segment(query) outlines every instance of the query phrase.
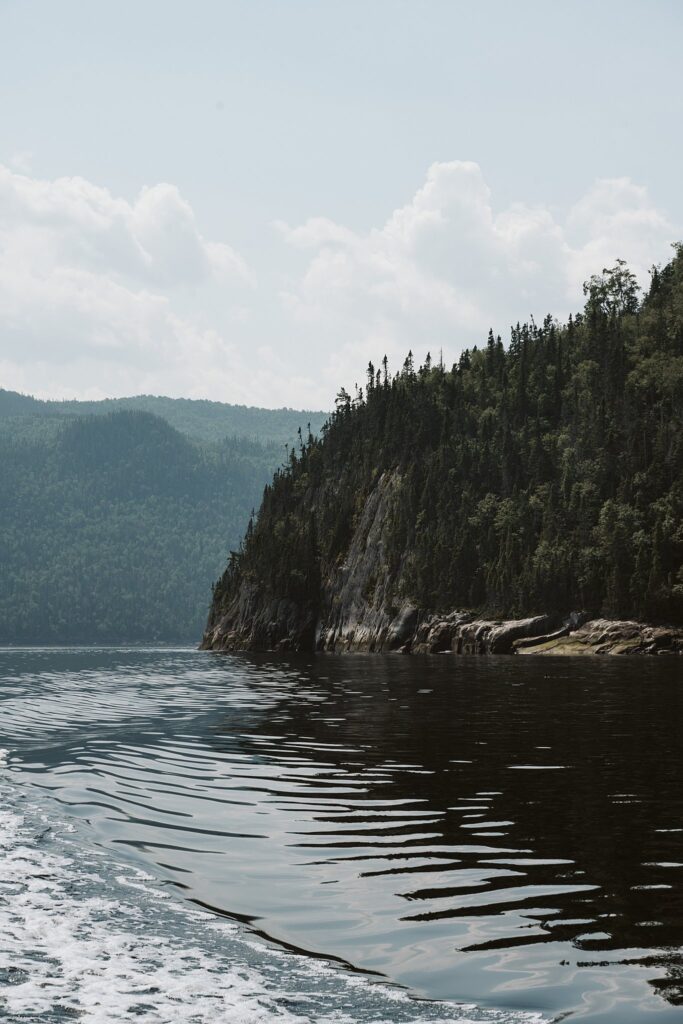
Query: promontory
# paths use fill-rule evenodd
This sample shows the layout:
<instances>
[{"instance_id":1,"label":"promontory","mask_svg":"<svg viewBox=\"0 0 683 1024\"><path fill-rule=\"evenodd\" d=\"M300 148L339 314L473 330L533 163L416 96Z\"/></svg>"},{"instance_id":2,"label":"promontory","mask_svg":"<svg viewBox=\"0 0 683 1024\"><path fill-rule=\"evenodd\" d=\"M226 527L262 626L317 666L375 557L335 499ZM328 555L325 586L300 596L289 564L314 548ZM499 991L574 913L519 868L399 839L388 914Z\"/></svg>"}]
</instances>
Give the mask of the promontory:
<instances>
[{"instance_id":1,"label":"promontory","mask_svg":"<svg viewBox=\"0 0 683 1024\"><path fill-rule=\"evenodd\" d=\"M266 489L260 509L214 590L203 646L212 650L259 649L481 653L652 653L683 652L683 248L679 245L670 264L652 270L649 290L641 296L634 276L622 262L589 279L584 310L561 325L553 317L512 327L507 345L490 331L484 345L464 351L452 367L429 355L417 366L411 353L396 373L384 358L378 367L370 363L361 387L338 393L335 411L320 436L305 435Z\"/></svg>"}]
</instances>

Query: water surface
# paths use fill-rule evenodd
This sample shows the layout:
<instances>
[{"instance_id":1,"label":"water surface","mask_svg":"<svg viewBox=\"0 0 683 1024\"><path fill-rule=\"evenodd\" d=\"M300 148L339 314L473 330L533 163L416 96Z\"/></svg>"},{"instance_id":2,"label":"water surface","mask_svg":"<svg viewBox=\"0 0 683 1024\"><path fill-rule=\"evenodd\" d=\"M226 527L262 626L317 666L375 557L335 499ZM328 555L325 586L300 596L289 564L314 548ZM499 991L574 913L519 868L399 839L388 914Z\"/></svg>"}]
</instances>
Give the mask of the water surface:
<instances>
[{"instance_id":1,"label":"water surface","mask_svg":"<svg viewBox=\"0 0 683 1024\"><path fill-rule=\"evenodd\" d=\"M0 744L10 752L5 778L33 801L34 820L75 822L83 857L145 870L154 884L177 896L163 939L172 946L185 938L184 912L193 929L235 923L274 957L276 949L312 954L308 961L292 955L288 963L345 963L366 976L337 970L333 978L362 978L350 1001L350 1020L435 1019L428 1014L466 1016L534 1011L551 1020L569 1012L575 1021L666 1022L683 1019L683 668L679 659L407 658L398 656L230 657L183 650L28 649L0 651ZM404 1002L387 1010L376 977L405 986L408 992L447 1004ZM340 1012L343 1001L338 990L309 1019ZM238 955L213 934L205 955ZM97 897L97 883L88 884L88 899Z\"/></svg>"}]
</instances>

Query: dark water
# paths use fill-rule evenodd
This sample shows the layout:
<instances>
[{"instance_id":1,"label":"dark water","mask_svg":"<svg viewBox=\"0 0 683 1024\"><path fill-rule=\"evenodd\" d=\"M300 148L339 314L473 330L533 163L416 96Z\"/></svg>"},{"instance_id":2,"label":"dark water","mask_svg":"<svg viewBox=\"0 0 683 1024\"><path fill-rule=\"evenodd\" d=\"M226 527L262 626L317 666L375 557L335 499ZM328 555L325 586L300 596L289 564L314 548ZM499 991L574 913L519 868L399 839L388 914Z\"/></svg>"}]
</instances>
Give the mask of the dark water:
<instances>
[{"instance_id":1,"label":"dark water","mask_svg":"<svg viewBox=\"0 0 683 1024\"><path fill-rule=\"evenodd\" d=\"M516 1011L535 1010L546 1018L617 1023L683 1021L683 663L680 659L420 658L357 656L290 659L226 657L186 651L76 650L0 651L0 744L11 752L9 777L80 823L93 846L144 868L193 905L234 918L285 947L339 960L399 983L418 995ZM361 1019L360 1003L349 1019Z\"/></svg>"}]
</instances>

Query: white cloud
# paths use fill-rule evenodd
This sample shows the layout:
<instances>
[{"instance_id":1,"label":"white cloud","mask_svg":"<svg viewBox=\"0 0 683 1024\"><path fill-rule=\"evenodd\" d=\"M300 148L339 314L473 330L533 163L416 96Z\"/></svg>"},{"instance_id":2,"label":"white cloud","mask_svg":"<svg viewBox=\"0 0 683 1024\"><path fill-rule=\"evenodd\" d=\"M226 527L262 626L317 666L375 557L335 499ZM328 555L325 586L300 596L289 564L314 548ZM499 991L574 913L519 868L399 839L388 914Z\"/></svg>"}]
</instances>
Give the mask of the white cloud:
<instances>
[{"instance_id":1,"label":"white cloud","mask_svg":"<svg viewBox=\"0 0 683 1024\"><path fill-rule=\"evenodd\" d=\"M201 387L201 374L236 357L236 350L212 327L200 326L201 316L186 316L187 292L196 293L195 303L200 306L199 292L214 283L224 289L229 301L252 288L254 278L239 255L226 244L206 240L199 232L192 209L174 185L160 184L143 189L132 204L79 177L43 181L0 167L0 365L3 385L47 395L174 390L182 394Z\"/></svg>"},{"instance_id":2,"label":"white cloud","mask_svg":"<svg viewBox=\"0 0 683 1024\"><path fill-rule=\"evenodd\" d=\"M644 283L649 265L669 258L668 243L676 238L673 228L651 202L645 189L625 179L599 180L562 219L546 208L516 204L498 212L478 164L458 161L431 165L425 183L406 205L394 211L382 227L360 234L321 217L292 228L278 222L278 229L292 246L312 253L304 273L282 292L285 309L307 330L316 330L336 352L328 368L348 376L349 359L357 363L356 375L370 357L376 362L385 349L400 361L409 347L421 355L441 348L452 358L465 346L482 343L490 326L505 337L510 324L533 315L539 319L549 312L562 319L582 303L581 282L618 258L625 258Z\"/></svg>"},{"instance_id":3,"label":"white cloud","mask_svg":"<svg viewBox=\"0 0 683 1024\"><path fill-rule=\"evenodd\" d=\"M434 163L414 196L378 226L362 233L320 216L295 227L277 222L278 237L262 257L264 266L282 267L277 286L263 270L256 290L254 274L230 245L203 237L191 206L174 185L162 183L143 189L132 203L79 177L44 181L0 166L0 385L46 396L97 396L148 392L210 397L250 404L329 407L339 386L362 381L368 360L378 363L386 352L396 369L411 347L418 358L443 348L446 360L455 359L463 346L483 343L490 325L505 337L510 323L551 312L561 318L582 305L581 282L619 257L626 259L644 282L649 264L666 260L676 232L643 189L627 179L598 180L564 216L541 206L514 204L499 210L478 165L470 162Z\"/></svg>"},{"instance_id":4,"label":"white cloud","mask_svg":"<svg viewBox=\"0 0 683 1024\"><path fill-rule=\"evenodd\" d=\"M19 256L26 267L47 270L57 267L102 271L119 277L134 285L178 285L200 283L212 276L250 278L247 269L240 257L226 244L207 242L199 233L192 209L175 186L163 183L144 188L133 203L112 196L110 192L81 178L64 178L49 182L14 173L0 165L0 236L3 252Z\"/></svg>"}]
</instances>

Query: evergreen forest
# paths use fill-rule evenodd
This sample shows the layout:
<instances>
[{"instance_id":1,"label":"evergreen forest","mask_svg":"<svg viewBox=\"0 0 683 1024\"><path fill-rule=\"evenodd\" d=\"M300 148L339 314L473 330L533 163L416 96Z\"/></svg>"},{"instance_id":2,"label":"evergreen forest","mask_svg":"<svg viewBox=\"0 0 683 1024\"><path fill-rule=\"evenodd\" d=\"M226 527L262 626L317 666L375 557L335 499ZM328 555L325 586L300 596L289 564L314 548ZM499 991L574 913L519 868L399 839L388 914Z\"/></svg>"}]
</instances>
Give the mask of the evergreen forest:
<instances>
[{"instance_id":1,"label":"evergreen forest","mask_svg":"<svg viewBox=\"0 0 683 1024\"><path fill-rule=\"evenodd\" d=\"M384 533L384 557L396 599L409 598L426 610L472 609L490 615L517 617L533 613L582 609L592 614L682 624L683 620L683 248L679 244L669 265L653 269L647 293L641 294L634 276L622 261L585 282L585 308L562 325L551 317L512 328L507 346L492 331L483 345L470 348L449 369L429 356L418 367L410 353L398 372L391 372L385 357L379 368L369 364L363 387L350 394L341 389L333 416L320 437L305 437L266 489L262 507L215 589L214 614L224 610L245 580L264 594L318 605L323 574L342 562L367 498L383 473L391 472L400 484Z\"/></svg>"},{"instance_id":2,"label":"evergreen forest","mask_svg":"<svg viewBox=\"0 0 683 1024\"><path fill-rule=\"evenodd\" d=\"M285 442L294 443L299 423L310 415L289 410L249 410L212 403L182 403L177 409L171 399L153 399L153 407L171 409L170 418L195 418L183 434L163 418L120 402L84 403L88 415L76 415L81 403L44 403L9 392L0 392L0 643L72 643L197 642L205 621L211 581L219 573L230 548L236 546L273 470L286 456ZM218 438L218 427L233 424L251 435Z\"/></svg>"},{"instance_id":3,"label":"evergreen forest","mask_svg":"<svg viewBox=\"0 0 683 1024\"><path fill-rule=\"evenodd\" d=\"M299 428L308 422L316 435L330 413L319 411L301 411L288 408L270 409L237 405L201 399L171 398L162 396L144 395L88 401L74 400L43 400L0 388L0 430L7 419L41 418L55 426L61 419L87 415L104 415L119 411L143 411L161 417L183 434L205 441L222 441L227 437L242 437L266 443L292 444Z\"/></svg>"}]
</instances>

